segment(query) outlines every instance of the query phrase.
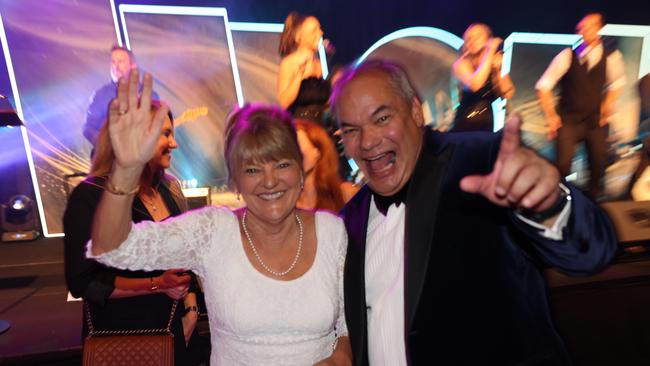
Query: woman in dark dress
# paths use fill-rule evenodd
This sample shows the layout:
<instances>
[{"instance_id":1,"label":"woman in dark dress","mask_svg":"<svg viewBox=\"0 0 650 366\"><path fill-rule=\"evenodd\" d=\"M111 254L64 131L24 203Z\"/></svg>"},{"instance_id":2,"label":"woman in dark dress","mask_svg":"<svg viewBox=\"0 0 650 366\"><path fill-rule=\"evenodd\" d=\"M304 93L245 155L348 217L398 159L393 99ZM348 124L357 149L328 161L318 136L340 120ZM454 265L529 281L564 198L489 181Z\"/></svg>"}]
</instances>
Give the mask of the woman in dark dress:
<instances>
[{"instance_id":1,"label":"woman in dark dress","mask_svg":"<svg viewBox=\"0 0 650 366\"><path fill-rule=\"evenodd\" d=\"M498 49L503 40L499 38L492 37L492 32L486 24L474 23L468 27L463 36L464 42L462 55L452 66L454 75L459 81L461 85L461 101L457 109L453 127L451 131L493 131L494 125L491 103L498 98L512 98L515 90L509 75L501 75L502 52Z\"/></svg>"},{"instance_id":2,"label":"woman in dark dress","mask_svg":"<svg viewBox=\"0 0 650 366\"><path fill-rule=\"evenodd\" d=\"M279 105L290 111L295 118L309 119L322 123L331 89L329 81L323 78L321 64L318 54L318 47L323 34L318 19L313 16L307 16L292 12L286 17L284 29L280 41L279 52L282 58L278 75L277 94Z\"/></svg>"},{"instance_id":3,"label":"woman in dark dress","mask_svg":"<svg viewBox=\"0 0 650 366\"><path fill-rule=\"evenodd\" d=\"M166 327L174 300L179 300L170 329L174 335L175 365L193 365L200 361L201 355L187 353L187 347L199 317L196 294L198 287L192 276L179 269L164 271L132 271L110 268L85 257L86 243L90 238L93 216L115 158L106 125L99 134L90 177L77 186L71 194L64 217L65 245L65 270L67 285L73 296L82 297L89 306L94 330L158 329ZM170 166L171 151L177 147L173 132L173 123L170 115L163 127L155 153L142 175L138 193L133 204L133 221L160 221L188 210L178 181L163 171ZM86 313L84 309L82 334L84 339L89 333ZM159 108L159 103L152 106L152 113Z\"/></svg>"}]
</instances>

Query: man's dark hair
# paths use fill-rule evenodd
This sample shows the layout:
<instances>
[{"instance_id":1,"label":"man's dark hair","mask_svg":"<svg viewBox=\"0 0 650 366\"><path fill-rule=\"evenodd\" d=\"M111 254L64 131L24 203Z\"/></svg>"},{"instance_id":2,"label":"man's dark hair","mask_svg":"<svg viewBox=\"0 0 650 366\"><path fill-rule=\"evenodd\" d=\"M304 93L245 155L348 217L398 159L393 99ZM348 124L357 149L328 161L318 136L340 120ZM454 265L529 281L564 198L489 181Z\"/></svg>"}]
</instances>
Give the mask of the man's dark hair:
<instances>
[{"instance_id":1,"label":"man's dark hair","mask_svg":"<svg viewBox=\"0 0 650 366\"><path fill-rule=\"evenodd\" d=\"M333 116L338 120L337 109L338 99L342 90L348 83L362 75L370 73L380 73L386 75L388 81L394 89L404 100L409 106L414 98L420 99L408 76L402 67L392 62L384 60L377 59L365 61L357 66L352 66L346 69L333 87L329 102L331 110Z\"/></svg>"}]
</instances>

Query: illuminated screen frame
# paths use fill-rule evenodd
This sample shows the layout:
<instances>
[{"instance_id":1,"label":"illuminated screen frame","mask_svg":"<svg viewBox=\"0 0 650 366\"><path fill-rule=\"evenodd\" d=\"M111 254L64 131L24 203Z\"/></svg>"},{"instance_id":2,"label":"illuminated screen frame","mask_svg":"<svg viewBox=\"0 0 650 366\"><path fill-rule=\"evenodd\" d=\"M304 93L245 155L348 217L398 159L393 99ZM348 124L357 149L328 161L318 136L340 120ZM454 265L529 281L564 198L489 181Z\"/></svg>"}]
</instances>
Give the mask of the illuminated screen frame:
<instances>
[{"instance_id":1,"label":"illuminated screen frame","mask_svg":"<svg viewBox=\"0 0 650 366\"><path fill-rule=\"evenodd\" d=\"M606 24L600 31L599 34L607 36L634 37L638 37L643 39L642 44L641 56L639 66L639 73L638 78L641 78L650 72L650 26L638 25L607 24Z\"/></svg>"},{"instance_id":2,"label":"illuminated screen frame","mask_svg":"<svg viewBox=\"0 0 650 366\"><path fill-rule=\"evenodd\" d=\"M39 217L43 231L45 237L63 236L63 234L50 234L48 231L42 201L36 175L34 163L27 131L21 102L10 52L8 42L5 31L2 15L0 15L0 39L10 82L15 105L16 112L21 121L23 121L23 125L19 126L28 163L36 200Z\"/></svg>"},{"instance_id":3,"label":"illuminated screen frame","mask_svg":"<svg viewBox=\"0 0 650 366\"><path fill-rule=\"evenodd\" d=\"M176 6L145 5L131 4L120 4L119 7L120 18L126 46L130 50L131 48L125 18L125 13L153 14L172 15L207 16L218 17L223 17L227 43L235 89L236 96L239 107L244 106L244 101L237 63L233 44L230 24L228 20L227 12L226 8L220 7L198 7Z\"/></svg>"},{"instance_id":4,"label":"illuminated screen frame","mask_svg":"<svg viewBox=\"0 0 650 366\"><path fill-rule=\"evenodd\" d=\"M503 42L503 54L501 74L502 76L510 73L512 62L513 47L516 44L562 45L574 48L578 46L581 40L581 36L574 34L537 33L519 32L513 32ZM495 113L494 126L494 131L501 129L505 123L505 107L507 103L507 99L498 98L493 104L493 108L497 103L499 113L497 118L497 113Z\"/></svg>"},{"instance_id":5,"label":"illuminated screen frame","mask_svg":"<svg viewBox=\"0 0 650 366\"><path fill-rule=\"evenodd\" d=\"M388 43L398 39L410 37L424 37L434 39L448 45L458 51L463 46L463 40L454 34L438 28L421 26L419 27L411 27L398 30L387 35L378 40L359 57L354 65L358 65L362 62L373 52L380 47Z\"/></svg>"}]
</instances>

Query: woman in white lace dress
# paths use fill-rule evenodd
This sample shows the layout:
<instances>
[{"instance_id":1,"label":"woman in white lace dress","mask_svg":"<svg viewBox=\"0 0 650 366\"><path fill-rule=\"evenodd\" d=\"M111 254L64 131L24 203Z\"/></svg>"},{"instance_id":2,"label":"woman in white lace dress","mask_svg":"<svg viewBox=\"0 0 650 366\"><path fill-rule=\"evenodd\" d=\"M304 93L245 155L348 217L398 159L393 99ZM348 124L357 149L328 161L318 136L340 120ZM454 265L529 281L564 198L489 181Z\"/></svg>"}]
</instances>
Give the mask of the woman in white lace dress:
<instances>
[{"instance_id":1,"label":"woman in white lace dress","mask_svg":"<svg viewBox=\"0 0 650 366\"><path fill-rule=\"evenodd\" d=\"M351 352L343 310L342 272L347 240L343 222L332 214L295 209L303 181L302 160L290 114L275 107L245 106L229 118L226 131L225 156L232 183L245 202L247 207L234 212L224 208L206 207L160 223L131 224L131 207L142 167L150 158L166 108L162 108L152 119L149 112L152 78L146 73L141 100L137 96L138 73L133 71L129 80L119 80L118 98L112 101L109 110L109 129L116 156L116 162L95 215L88 255L114 267L149 270L171 268L182 268L194 271L202 279L209 316L212 342L211 365L345 365L351 363Z\"/></svg>"}]
</instances>

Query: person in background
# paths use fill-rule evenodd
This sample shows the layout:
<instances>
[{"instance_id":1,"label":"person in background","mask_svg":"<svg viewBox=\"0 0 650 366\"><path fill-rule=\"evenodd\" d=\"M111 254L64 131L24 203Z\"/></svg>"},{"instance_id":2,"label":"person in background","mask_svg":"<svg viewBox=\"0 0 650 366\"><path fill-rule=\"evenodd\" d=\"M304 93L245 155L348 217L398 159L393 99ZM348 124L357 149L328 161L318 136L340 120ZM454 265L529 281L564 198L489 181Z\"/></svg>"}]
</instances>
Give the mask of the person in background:
<instances>
[{"instance_id":1,"label":"person in background","mask_svg":"<svg viewBox=\"0 0 650 366\"><path fill-rule=\"evenodd\" d=\"M116 97L117 91L117 81L123 77L128 78L130 72L137 68L135 56L132 51L127 48L122 46L114 45L111 49L111 56L110 73L111 81L95 91L91 97L89 106L86 112L86 116L83 131L84 136L92 146L94 150L100 130L107 118L108 106L111 100ZM154 92L154 99L159 99L158 95Z\"/></svg>"},{"instance_id":2,"label":"person in background","mask_svg":"<svg viewBox=\"0 0 650 366\"><path fill-rule=\"evenodd\" d=\"M480 23L474 23L469 26L463 35L464 43L462 49L463 53L459 59L455 61L452 67L454 76L461 82L460 104L456 111L452 132L461 131L493 131L494 125L491 103L499 97L511 99L514 95L515 88L508 74L501 76L502 53L499 49L503 41L499 38L492 36L492 31L487 25Z\"/></svg>"},{"instance_id":3,"label":"person in background","mask_svg":"<svg viewBox=\"0 0 650 366\"><path fill-rule=\"evenodd\" d=\"M169 319L173 301L180 300L173 317L171 330L174 335L175 365L197 365L201 360L201 355L188 352L188 345L193 337L199 314L196 292L200 291L192 275L181 269L161 270L128 270L109 267L90 259L85 258L86 244L90 238L93 215L103 194L115 160L114 147L109 137L107 126L103 126L99 133L90 177L78 185L71 193L64 216L65 271L67 285L73 296L83 298L90 310L94 330L160 329L165 327ZM135 194L131 215L134 222L151 221L162 221L170 217L176 216L187 210L187 204L181 190L179 181L164 172L170 165L172 151L178 147L174 135L172 116L169 112L157 136L155 151L139 178L139 189ZM82 334L84 338L89 334L85 310ZM162 107L155 101L149 113L154 114Z\"/></svg>"},{"instance_id":4,"label":"person in background","mask_svg":"<svg viewBox=\"0 0 650 366\"><path fill-rule=\"evenodd\" d=\"M297 206L303 209L326 209L338 212L351 197L356 193L357 189L352 183L342 180L339 174L339 163L338 154L329 136L323 127L312 121L299 119L295 119L298 141L303 157L304 183L303 190L298 201Z\"/></svg>"},{"instance_id":5,"label":"person in background","mask_svg":"<svg viewBox=\"0 0 650 366\"><path fill-rule=\"evenodd\" d=\"M317 53L323 34L320 23L315 16L301 15L296 12L291 12L286 18L283 32L280 39L279 52L282 58L278 75L277 94L279 105L292 113L294 118L311 119L323 125L323 119L331 89L329 81L323 78L321 63Z\"/></svg>"},{"instance_id":6,"label":"person in background","mask_svg":"<svg viewBox=\"0 0 650 366\"><path fill-rule=\"evenodd\" d=\"M624 66L622 56L619 51L604 45L598 32L604 26L602 15L598 13L590 13L581 19L576 28L576 33L582 36L582 43L574 50L566 47L556 56L536 84L537 94L549 127L548 140L556 139L556 164L562 176L566 177L570 172L576 145L581 141L585 142L590 175L587 191L591 199L597 199L601 192L601 179L605 173L607 150L608 124L614 111L614 104L625 84ZM553 89L558 83L561 88L557 109L553 99Z\"/></svg>"}]
</instances>

